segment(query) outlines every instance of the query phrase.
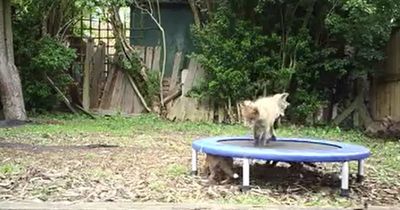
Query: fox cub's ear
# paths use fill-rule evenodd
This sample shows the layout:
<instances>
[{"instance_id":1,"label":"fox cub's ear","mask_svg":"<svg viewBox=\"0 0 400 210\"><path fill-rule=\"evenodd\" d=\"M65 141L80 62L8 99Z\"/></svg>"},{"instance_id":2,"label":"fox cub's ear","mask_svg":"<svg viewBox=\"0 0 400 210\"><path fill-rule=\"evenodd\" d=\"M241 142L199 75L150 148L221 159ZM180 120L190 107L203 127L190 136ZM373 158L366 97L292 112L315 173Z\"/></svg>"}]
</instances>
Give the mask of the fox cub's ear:
<instances>
[{"instance_id":1,"label":"fox cub's ear","mask_svg":"<svg viewBox=\"0 0 400 210\"><path fill-rule=\"evenodd\" d=\"M277 100L282 101L286 102L287 98L289 95L290 94L285 92L283 93L279 93L274 95L273 97L279 99Z\"/></svg>"},{"instance_id":2,"label":"fox cub's ear","mask_svg":"<svg viewBox=\"0 0 400 210\"><path fill-rule=\"evenodd\" d=\"M280 110L280 114L281 116L285 116L285 110L290 104L291 103L287 102L287 98L289 95L290 94L285 92L283 93L279 93L274 95L274 99L275 98L277 102L276 102Z\"/></svg>"},{"instance_id":3,"label":"fox cub's ear","mask_svg":"<svg viewBox=\"0 0 400 210\"><path fill-rule=\"evenodd\" d=\"M285 92L281 94L281 99L282 101L286 101L288 96L290 96L288 95L290 94Z\"/></svg>"},{"instance_id":4,"label":"fox cub's ear","mask_svg":"<svg viewBox=\"0 0 400 210\"><path fill-rule=\"evenodd\" d=\"M289 105L288 101L287 103L287 98L289 95L289 93L278 93L280 94L275 94L274 97L275 98L277 99L278 103L285 104L285 105Z\"/></svg>"}]
</instances>

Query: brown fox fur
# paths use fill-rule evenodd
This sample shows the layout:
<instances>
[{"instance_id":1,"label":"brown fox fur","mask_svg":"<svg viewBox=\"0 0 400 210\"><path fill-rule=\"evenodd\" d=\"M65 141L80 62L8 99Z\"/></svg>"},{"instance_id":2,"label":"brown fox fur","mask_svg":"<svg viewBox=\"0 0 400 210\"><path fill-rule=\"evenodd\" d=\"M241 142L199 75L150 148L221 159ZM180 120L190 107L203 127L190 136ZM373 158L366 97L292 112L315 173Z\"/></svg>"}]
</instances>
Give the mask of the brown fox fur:
<instances>
[{"instance_id":1,"label":"brown fox fur","mask_svg":"<svg viewBox=\"0 0 400 210\"><path fill-rule=\"evenodd\" d=\"M222 178L224 180L220 183L225 183L230 182L232 178L236 180L239 176L233 170L233 159L229 157L218 156L216 155L207 154L204 167L204 170L208 176L208 179L210 183L215 183L217 180Z\"/></svg>"}]
</instances>

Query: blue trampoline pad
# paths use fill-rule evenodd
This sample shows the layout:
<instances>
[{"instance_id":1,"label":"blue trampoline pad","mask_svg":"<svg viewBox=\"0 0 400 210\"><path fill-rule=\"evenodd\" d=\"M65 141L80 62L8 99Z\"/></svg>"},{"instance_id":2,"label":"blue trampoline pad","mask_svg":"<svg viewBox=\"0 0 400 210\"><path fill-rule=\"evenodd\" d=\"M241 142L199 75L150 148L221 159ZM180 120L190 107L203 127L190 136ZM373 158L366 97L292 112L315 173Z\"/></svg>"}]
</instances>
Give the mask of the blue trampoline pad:
<instances>
[{"instance_id":1,"label":"blue trampoline pad","mask_svg":"<svg viewBox=\"0 0 400 210\"><path fill-rule=\"evenodd\" d=\"M253 136L242 136L240 137L214 137L204 138L193 141L192 148L200 152L217 155L230 157L269 160L299 162L341 162L355 160L361 160L370 156L370 151L366 148L362 146L334 141L300 138L277 138L277 141L271 141L266 147L254 147Z\"/></svg>"}]
</instances>

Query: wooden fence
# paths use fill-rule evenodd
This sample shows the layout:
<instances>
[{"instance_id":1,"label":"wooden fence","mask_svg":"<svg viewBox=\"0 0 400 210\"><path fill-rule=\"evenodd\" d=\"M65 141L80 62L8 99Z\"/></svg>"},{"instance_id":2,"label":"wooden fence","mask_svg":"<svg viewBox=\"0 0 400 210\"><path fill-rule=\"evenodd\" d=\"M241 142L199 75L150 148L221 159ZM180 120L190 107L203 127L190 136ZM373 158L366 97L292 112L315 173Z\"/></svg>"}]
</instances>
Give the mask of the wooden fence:
<instances>
[{"instance_id":1,"label":"wooden fence","mask_svg":"<svg viewBox=\"0 0 400 210\"><path fill-rule=\"evenodd\" d=\"M130 77L129 77L121 70L114 66L105 71L106 64L108 63L104 62L106 58L105 45L100 43L96 48L90 38L86 50L86 61L83 69L89 73L84 74L84 78L83 99L83 104L91 110L103 114L112 114L117 113L128 114L135 114L142 113L145 109L138 96L136 93ZM160 55L159 57L160 47L148 47L147 50L148 54L145 54L146 50L140 50L142 59L146 62L147 67L150 69L159 71L159 63ZM85 95L85 83L88 83L89 87L87 92ZM145 49L145 48L138 46L138 49Z\"/></svg>"},{"instance_id":2,"label":"wooden fence","mask_svg":"<svg viewBox=\"0 0 400 210\"><path fill-rule=\"evenodd\" d=\"M370 101L371 115L375 120L379 120L386 116L391 116L395 120L400 120L400 30L393 33L387 45L386 50L386 58L381 69L382 69L382 72L378 72L377 76L371 80L370 96Z\"/></svg>"},{"instance_id":3,"label":"wooden fence","mask_svg":"<svg viewBox=\"0 0 400 210\"><path fill-rule=\"evenodd\" d=\"M88 103L91 110L103 113L116 113L135 114L143 112L145 110L127 77L121 71L107 67L107 51L108 43L98 44L94 44L86 43L86 56L85 68L90 68L89 72L89 96L90 100ZM189 90L199 82L204 76L204 69L194 60L185 61L185 56L181 52L177 52L174 60L172 76L164 79L163 83L164 97L172 96L182 86L181 94L166 104L168 112L167 117L172 120L211 121L216 120L221 122L225 119L227 114L222 107L215 108L210 101L200 101L186 96ZM373 119L379 120L386 116L390 116L395 120L400 120L400 31L393 33L386 49L387 58L383 64L381 70L371 81L369 106ZM140 56L151 71L160 71L161 47L152 47L134 46L140 51ZM240 114L236 113L240 120Z\"/></svg>"},{"instance_id":4,"label":"wooden fence","mask_svg":"<svg viewBox=\"0 0 400 210\"><path fill-rule=\"evenodd\" d=\"M101 114L113 115L118 113L126 115L133 115L146 112L146 108L144 107L135 91L130 78L120 69L113 67L106 68L110 65L107 61L107 44L103 42L95 43L93 38L84 43L85 50L83 70L82 95L82 103L84 108L96 113ZM186 96L188 92L203 79L205 75L205 71L199 63L195 59L185 60L188 59L182 52L177 52L174 58L173 67L171 76L163 79L163 95L167 112L166 115L168 119L182 121L213 121L224 122L228 115L224 107L215 107L211 101L207 100L200 100ZM159 72L161 68L161 46L151 47L133 46L139 50L139 55L146 65L149 71ZM234 115L240 119L240 114L235 112ZM233 111L238 107L233 103Z\"/></svg>"},{"instance_id":5,"label":"wooden fence","mask_svg":"<svg viewBox=\"0 0 400 210\"><path fill-rule=\"evenodd\" d=\"M142 113L146 111L146 107L144 107L134 89L129 77L123 72L112 65L112 62L115 51L115 38L112 34L112 27L109 23L102 20L94 18L90 15L89 17L83 18L79 21L80 34L75 37L70 37L70 47L75 48L79 54L75 64L80 67L81 71L71 70L76 83L78 84L76 94L77 98L75 101L82 104L85 109L101 114L114 114L119 113L127 115ZM215 119L221 122L226 116L222 108L215 108L210 101L200 101L196 99L185 96L204 76L204 69L194 60L189 60L181 51L175 54L171 76L163 79L163 90L164 100L167 110L167 117L172 120L211 121ZM161 68L162 51L160 46L151 47L149 46L133 46L139 51L139 55L150 71L159 72ZM126 30L126 38L130 37L130 22L124 22Z\"/></svg>"},{"instance_id":6,"label":"wooden fence","mask_svg":"<svg viewBox=\"0 0 400 210\"><path fill-rule=\"evenodd\" d=\"M129 77L124 72L117 68L110 68L105 72L107 63L105 62L106 56L105 44L100 43L96 47L93 39L89 39L86 45L86 52L84 65L83 94L83 107L100 114L111 114L120 113L128 115L142 113L145 109L134 89ZM185 57L181 52L177 52L174 60L172 77L164 78L163 83L163 91L164 99L172 95L177 95L167 103L168 109L170 111L168 115L170 119L196 119L205 114L199 115L199 107L196 100L184 96L196 83L202 77L204 70L193 60L189 61L189 66L184 70L184 61ZM149 71L159 72L161 68L160 62L161 58L161 46L151 47L135 46L139 51L139 55L146 65ZM181 72L185 72L185 78L181 78ZM202 109L202 113L206 112ZM181 89L178 93L176 92Z\"/></svg>"},{"instance_id":7,"label":"wooden fence","mask_svg":"<svg viewBox=\"0 0 400 210\"><path fill-rule=\"evenodd\" d=\"M102 113L116 113L135 114L143 112L145 109L136 94L128 78L121 71L111 68L109 62L112 58L114 53L114 37L112 37L111 27L108 23L104 23L99 20L95 23L91 23L90 19L81 19L80 24L82 29L80 37L74 37L71 46L77 49L79 54L78 62L84 71L86 67L86 74L90 76L88 81L80 81L80 76L76 76L76 81L82 85L85 83L89 85L89 92L81 93L90 99L82 104L94 111L98 111ZM211 121L215 119L220 122L223 121L227 114L222 107L216 108L208 101L200 101L185 96L186 93L204 77L204 70L196 61L192 60L185 62L185 55L178 51L175 56L173 67L173 71L171 77L164 79L163 83L164 97L174 95L179 87L182 86L182 94L173 100L166 104L168 112L167 117L172 120ZM386 116L390 116L396 120L400 120L400 30L393 33L386 48L386 53L387 57L382 67L382 71L375 77L371 81L369 106L372 117L376 120L381 119ZM140 56L151 71L160 71L161 47L152 47L134 46L140 51ZM88 47L88 42L82 41L88 36L93 38L93 42ZM125 35L129 38L129 26ZM236 113L239 120L240 118L240 113ZM83 24L85 20L87 23Z\"/></svg>"}]
</instances>

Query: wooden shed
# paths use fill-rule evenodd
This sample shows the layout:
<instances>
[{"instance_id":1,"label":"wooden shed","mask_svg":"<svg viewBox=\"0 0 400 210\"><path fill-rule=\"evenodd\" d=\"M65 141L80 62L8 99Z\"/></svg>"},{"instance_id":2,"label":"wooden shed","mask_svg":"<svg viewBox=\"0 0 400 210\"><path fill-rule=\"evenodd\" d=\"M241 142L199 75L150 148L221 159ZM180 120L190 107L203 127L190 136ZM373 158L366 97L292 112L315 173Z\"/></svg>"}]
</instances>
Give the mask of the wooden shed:
<instances>
[{"instance_id":1,"label":"wooden shed","mask_svg":"<svg viewBox=\"0 0 400 210\"><path fill-rule=\"evenodd\" d=\"M175 56L178 51L186 55L193 51L193 45L190 32L190 27L194 22L193 15L187 0L159 0L160 6L160 16L161 24L165 30L167 55L166 64L165 76L170 77L173 73L173 68ZM162 42L161 34L159 29L150 16L133 6L131 8L131 28L130 35L131 44L135 46L145 47L145 55L156 58L161 57L155 61L160 61L162 57L160 53ZM148 67L155 70L159 70L159 63L157 63L155 67L152 65L148 65ZM147 63L155 63L154 60L150 62L147 58ZM158 13L155 13L157 17L158 20Z\"/></svg>"}]
</instances>

